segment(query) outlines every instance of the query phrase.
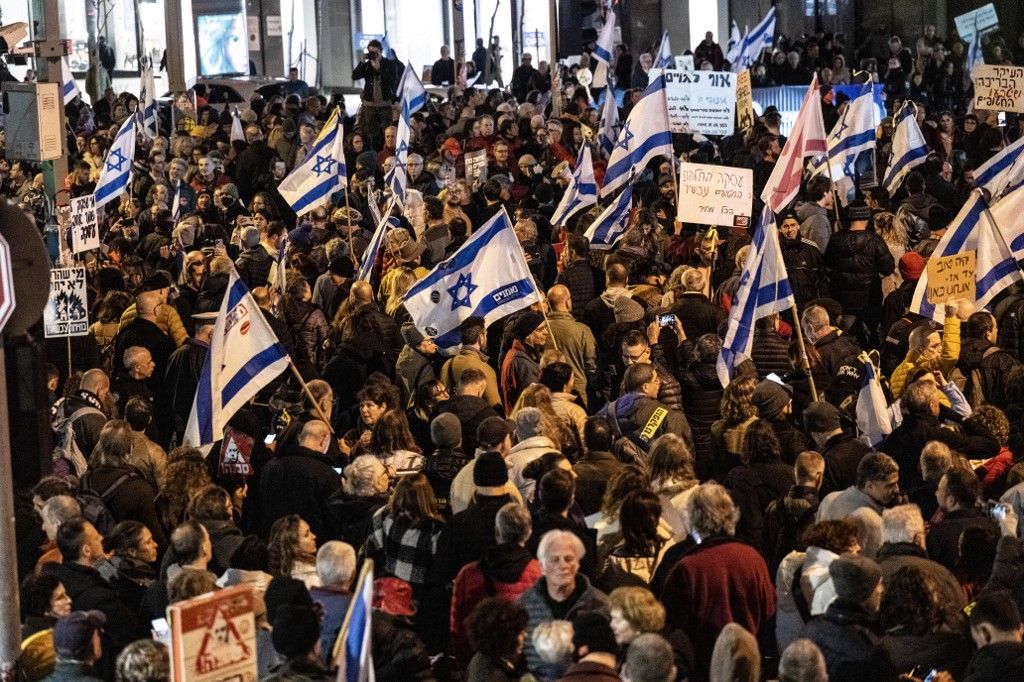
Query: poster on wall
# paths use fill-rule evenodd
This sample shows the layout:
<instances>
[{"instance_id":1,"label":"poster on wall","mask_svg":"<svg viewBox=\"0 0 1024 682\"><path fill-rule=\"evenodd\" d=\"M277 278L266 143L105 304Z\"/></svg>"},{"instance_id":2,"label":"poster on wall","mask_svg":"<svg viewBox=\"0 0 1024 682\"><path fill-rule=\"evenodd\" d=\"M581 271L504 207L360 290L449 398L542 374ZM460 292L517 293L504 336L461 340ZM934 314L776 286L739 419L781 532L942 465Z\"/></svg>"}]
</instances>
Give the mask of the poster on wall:
<instances>
[{"instance_id":1,"label":"poster on wall","mask_svg":"<svg viewBox=\"0 0 1024 682\"><path fill-rule=\"evenodd\" d=\"M244 11L236 13L196 15L197 42L199 55L199 75L207 76L249 73L249 40Z\"/></svg>"}]
</instances>

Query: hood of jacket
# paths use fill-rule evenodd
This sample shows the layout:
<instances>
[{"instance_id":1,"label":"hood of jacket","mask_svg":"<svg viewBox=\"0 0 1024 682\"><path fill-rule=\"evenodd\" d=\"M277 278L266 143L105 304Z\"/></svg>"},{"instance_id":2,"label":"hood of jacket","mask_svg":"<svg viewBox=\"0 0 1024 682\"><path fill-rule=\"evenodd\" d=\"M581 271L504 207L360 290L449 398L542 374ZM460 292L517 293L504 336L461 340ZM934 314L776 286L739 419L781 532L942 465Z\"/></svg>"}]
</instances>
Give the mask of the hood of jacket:
<instances>
[{"instance_id":1,"label":"hood of jacket","mask_svg":"<svg viewBox=\"0 0 1024 682\"><path fill-rule=\"evenodd\" d=\"M828 210L821 206L815 202L805 201L797 204L795 210L797 217L801 223L814 216L821 216L828 217Z\"/></svg>"},{"instance_id":2,"label":"hood of jacket","mask_svg":"<svg viewBox=\"0 0 1024 682\"><path fill-rule=\"evenodd\" d=\"M622 296L631 296L631 292L627 288L621 287L610 287L600 294L601 301L609 308L614 309L616 299Z\"/></svg>"},{"instance_id":3,"label":"hood of jacket","mask_svg":"<svg viewBox=\"0 0 1024 682\"><path fill-rule=\"evenodd\" d=\"M494 546L487 549L479 562L479 567L484 574L496 581L508 584L517 582L528 564L533 560L533 556L527 549L515 544L504 544Z\"/></svg>"}]
</instances>

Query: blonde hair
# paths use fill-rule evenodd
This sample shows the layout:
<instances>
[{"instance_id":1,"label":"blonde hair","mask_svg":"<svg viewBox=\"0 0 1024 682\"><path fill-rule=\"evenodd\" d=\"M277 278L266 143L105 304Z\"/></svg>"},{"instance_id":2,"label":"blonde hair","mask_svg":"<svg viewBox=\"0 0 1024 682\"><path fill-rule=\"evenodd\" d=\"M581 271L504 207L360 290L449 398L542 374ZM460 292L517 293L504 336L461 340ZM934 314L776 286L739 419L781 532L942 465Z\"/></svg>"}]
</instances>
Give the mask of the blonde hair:
<instances>
[{"instance_id":1,"label":"blonde hair","mask_svg":"<svg viewBox=\"0 0 1024 682\"><path fill-rule=\"evenodd\" d=\"M539 623L535 628L531 636L533 646L541 660L550 664L567 664L571 662L574 649L572 640L574 633L572 623L564 620L552 620Z\"/></svg>"},{"instance_id":2,"label":"blonde hair","mask_svg":"<svg viewBox=\"0 0 1024 682\"><path fill-rule=\"evenodd\" d=\"M657 600L649 589L636 586L627 586L614 589L609 595L609 604L611 609L620 609L623 616L638 632L643 633L649 632L658 633L665 627L666 612L664 606Z\"/></svg>"}]
</instances>

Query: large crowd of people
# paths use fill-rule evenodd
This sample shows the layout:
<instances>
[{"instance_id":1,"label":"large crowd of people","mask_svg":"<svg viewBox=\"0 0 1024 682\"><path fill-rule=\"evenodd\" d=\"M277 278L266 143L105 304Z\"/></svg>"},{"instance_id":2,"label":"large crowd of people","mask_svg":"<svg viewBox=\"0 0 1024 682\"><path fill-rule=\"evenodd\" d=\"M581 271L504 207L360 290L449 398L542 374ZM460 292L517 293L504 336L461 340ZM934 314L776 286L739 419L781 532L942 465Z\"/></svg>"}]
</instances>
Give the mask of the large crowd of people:
<instances>
[{"instance_id":1,"label":"large crowd of people","mask_svg":"<svg viewBox=\"0 0 1024 682\"><path fill-rule=\"evenodd\" d=\"M750 230L679 223L671 159L656 159L638 176L629 227L612 250L594 249L584 233L601 207L550 224L582 145L591 145L599 185L608 162L596 143L601 113L579 78L594 62L537 71L525 57L506 89L452 85L412 116L407 197L366 280L357 278L396 152L400 67L374 41L353 75L365 83L358 112L343 112L348 188L298 219L276 186L307 154L334 106L345 106L293 78L284 95L245 103L242 140L231 135L233 119L195 91L195 110L149 141L139 135L132 183L101 217L102 248L78 257L88 274L90 334L46 343L54 448L42 454L48 475L16 489L25 680L168 680L168 650L151 635L170 605L232 585L248 584L256 595L256 659L263 680L333 680L335 644L364 561L373 560L372 659L376 680L699 680L1008 680L1024 678L1024 527L1024 288L1010 288L985 310L963 300L946 303L941 325L908 310L928 259L973 188L972 171L1022 134L1024 117L969 111L964 42L928 30L915 42L877 31L857 48L830 34L783 39L753 67L754 85L820 83L825 126L833 125L848 104L830 85L874 79L884 84L888 114L877 131L877 162L884 171L896 109L914 101L931 152L892 196L873 186L839 208L830 179L808 177L795 204L777 216L778 238L799 311L757 319L752 352L724 389L715 368L751 238ZM465 318L458 353L446 357L406 311L402 295L503 208L513 217L515 233L543 301L497 321ZM306 384L287 371L232 416L224 438L207 452L182 444L202 368L231 271L243 281ZM67 192L75 198L93 192L115 133L140 104L135 94L108 92L95 102L70 102ZM785 143L778 110L767 109L749 130L718 139L673 135L675 154L684 160L752 168L758 198ZM5 157L0 129L0 194L24 209L45 234L57 222L38 167ZM855 430L867 351L878 365L895 430L873 448ZM653 53L621 46L613 72L625 95L623 121L645 87ZM1021 45L1004 45L996 32L984 40L989 63L1024 58ZM696 68L729 68L711 34L695 51ZM466 181L465 153L486 150L484 178Z\"/></svg>"}]
</instances>

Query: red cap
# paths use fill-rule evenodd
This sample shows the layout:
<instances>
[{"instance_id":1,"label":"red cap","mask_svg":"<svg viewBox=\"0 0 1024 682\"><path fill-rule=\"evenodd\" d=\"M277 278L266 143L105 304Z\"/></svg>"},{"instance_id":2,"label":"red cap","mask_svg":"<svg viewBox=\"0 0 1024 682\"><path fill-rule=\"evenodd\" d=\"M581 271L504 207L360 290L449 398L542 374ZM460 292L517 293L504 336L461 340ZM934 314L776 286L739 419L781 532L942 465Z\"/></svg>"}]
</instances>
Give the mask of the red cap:
<instances>
[{"instance_id":1,"label":"red cap","mask_svg":"<svg viewBox=\"0 0 1024 682\"><path fill-rule=\"evenodd\" d=\"M900 273L904 280L917 281L926 267L926 259L914 250L903 255L900 260L898 265Z\"/></svg>"},{"instance_id":2,"label":"red cap","mask_svg":"<svg viewBox=\"0 0 1024 682\"><path fill-rule=\"evenodd\" d=\"M392 577L376 579L374 585L373 608L377 609L394 616L415 616L416 608L413 602L413 594L411 585L406 581Z\"/></svg>"}]
</instances>

